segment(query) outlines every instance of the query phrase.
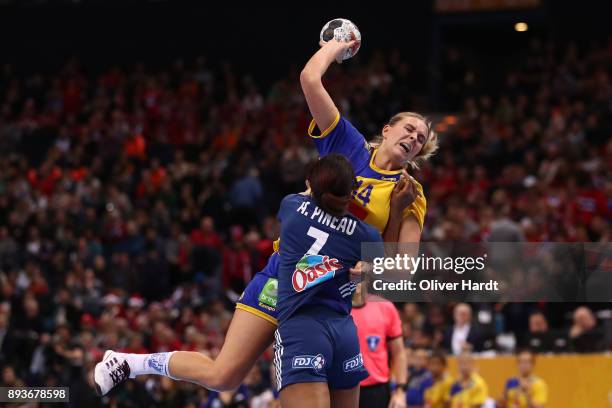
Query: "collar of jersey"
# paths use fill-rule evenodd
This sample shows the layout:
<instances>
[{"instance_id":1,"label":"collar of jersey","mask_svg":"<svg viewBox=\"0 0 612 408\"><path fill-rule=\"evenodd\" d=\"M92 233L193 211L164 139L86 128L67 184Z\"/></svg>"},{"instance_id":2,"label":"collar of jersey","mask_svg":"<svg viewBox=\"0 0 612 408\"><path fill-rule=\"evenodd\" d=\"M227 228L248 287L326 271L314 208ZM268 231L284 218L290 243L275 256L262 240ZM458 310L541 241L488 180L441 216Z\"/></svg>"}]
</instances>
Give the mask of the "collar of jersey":
<instances>
[{"instance_id":1,"label":"collar of jersey","mask_svg":"<svg viewBox=\"0 0 612 408\"><path fill-rule=\"evenodd\" d=\"M401 169L397 170L385 170L381 169L375 165L374 160L377 153L379 149L378 148L374 148L371 157L370 162L369 164L371 169L381 174L388 175L394 175L401 174L402 170Z\"/></svg>"}]
</instances>

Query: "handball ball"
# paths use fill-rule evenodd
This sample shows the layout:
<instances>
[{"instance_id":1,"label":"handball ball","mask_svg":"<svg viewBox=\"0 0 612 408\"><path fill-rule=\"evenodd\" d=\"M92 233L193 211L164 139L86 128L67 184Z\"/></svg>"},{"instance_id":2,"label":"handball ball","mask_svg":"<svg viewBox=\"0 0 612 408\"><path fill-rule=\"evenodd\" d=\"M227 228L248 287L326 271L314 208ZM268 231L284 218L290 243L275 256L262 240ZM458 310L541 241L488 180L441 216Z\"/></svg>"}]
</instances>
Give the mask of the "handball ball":
<instances>
[{"instance_id":1,"label":"handball ball","mask_svg":"<svg viewBox=\"0 0 612 408\"><path fill-rule=\"evenodd\" d=\"M342 61L346 60L354 56L359 50L361 43L361 35L359 30L356 25L349 20L341 18L337 18L326 23L322 29L320 35L320 39L324 44L333 39L347 42L353 40L357 40L357 43L353 46L345 51L344 55L342 55Z\"/></svg>"}]
</instances>

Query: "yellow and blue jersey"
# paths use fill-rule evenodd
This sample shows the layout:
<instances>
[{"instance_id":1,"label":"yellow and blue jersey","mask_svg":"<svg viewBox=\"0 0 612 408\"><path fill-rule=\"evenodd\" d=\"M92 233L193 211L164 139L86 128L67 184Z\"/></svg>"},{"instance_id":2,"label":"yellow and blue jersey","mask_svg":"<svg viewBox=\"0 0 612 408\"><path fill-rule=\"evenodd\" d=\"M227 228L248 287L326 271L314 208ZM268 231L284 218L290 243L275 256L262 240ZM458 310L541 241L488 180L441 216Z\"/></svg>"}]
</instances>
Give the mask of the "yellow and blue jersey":
<instances>
[{"instance_id":1,"label":"yellow and blue jersey","mask_svg":"<svg viewBox=\"0 0 612 408\"><path fill-rule=\"evenodd\" d=\"M452 376L444 374L442 378L436 381L432 379L427 385L424 396L425 408L445 408L446 404L450 398L450 391L453 384Z\"/></svg>"},{"instance_id":2,"label":"yellow and blue jersey","mask_svg":"<svg viewBox=\"0 0 612 408\"><path fill-rule=\"evenodd\" d=\"M378 168L374 162L378 149L372 148L366 141L365 137L347 120L338 113L337 117L329 128L322 131L319 135L315 135L316 123L312 121L308 130L309 136L313 138L320 157L332 153L339 153L347 157L353 166L358 182L358 186L350 206L350 210L352 214L383 232L386 227L389 216L391 194L395 185L400 180L401 170L386 170ZM422 229L426 210L426 201L421 184L417 182L415 186L419 194L416 199L404 212L404 218L413 215Z\"/></svg>"},{"instance_id":3,"label":"yellow and blue jersey","mask_svg":"<svg viewBox=\"0 0 612 408\"><path fill-rule=\"evenodd\" d=\"M342 154L348 158L354 169L358 183L358 188L349 207L351 214L374 227L380 232L384 232L389 218L390 204L390 197L394 187L401 177L401 170L390 171L378 168L374 162L378 150L370 146L363 135L347 120L338 113L332 125L318 135L315 134L316 124L312 120L307 133L314 141L320 156L335 153ZM270 258L265 268L255 275L239 299L236 307L263 318L273 324L277 324L278 259L279 241L274 242L275 253ZM415 186L419 194L413 203L404 210L404 218L411 216L415 218L421 228L423 228L426 209L426 201L422 186L416 181Z\"/></svg>"},{"instance_id":4,"label":"yellow and blue jersey","mask_svg":"<svg viewBox=\"0 0 612 408\"><path fill-rule=\"evenodd\" d=\"M450 408L470 408L484 404L488 397L488 388L485 382L481 376L473 372L467 382L457 381L451 386L450 393Z\"/></svg>"},{"instance_id":5,"label":"yellow and blue jersey","mask_svg":"<svg viewBox=\"0 0 612 408\"><path fill-rule=\"evenodd\" d=\"M527 408L528 406L526 394L521 390L519 378L510 378L506 383L504 392L506 403L505 408ZM529 380L529 386L527 392L529 395L532 402L540 404L546 404L548 397L548 388L545 382L540 377L532 376Z\"/></svg>"}]
</instances>

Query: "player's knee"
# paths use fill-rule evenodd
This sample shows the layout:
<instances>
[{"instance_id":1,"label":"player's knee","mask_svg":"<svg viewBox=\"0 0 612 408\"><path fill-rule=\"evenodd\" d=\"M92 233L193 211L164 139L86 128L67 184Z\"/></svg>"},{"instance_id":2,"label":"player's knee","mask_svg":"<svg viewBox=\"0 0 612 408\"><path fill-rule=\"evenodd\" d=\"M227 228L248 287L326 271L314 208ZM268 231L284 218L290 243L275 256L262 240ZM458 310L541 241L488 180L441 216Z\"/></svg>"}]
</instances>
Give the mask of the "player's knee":
<instances>
[{"instance_id":1,"label":"player's knee","mask_svg":"<svg viewBox=\"0 0 612 408\"><path fill-rule=\"evenodd\" d=\"M233 390L239 387L243 379L241 375L234 370L230 368L221 368L214 370L214 373L209 373L210 377L201 382L207 387L219 391L228 391Z\"/></svg>"}]
</instances>

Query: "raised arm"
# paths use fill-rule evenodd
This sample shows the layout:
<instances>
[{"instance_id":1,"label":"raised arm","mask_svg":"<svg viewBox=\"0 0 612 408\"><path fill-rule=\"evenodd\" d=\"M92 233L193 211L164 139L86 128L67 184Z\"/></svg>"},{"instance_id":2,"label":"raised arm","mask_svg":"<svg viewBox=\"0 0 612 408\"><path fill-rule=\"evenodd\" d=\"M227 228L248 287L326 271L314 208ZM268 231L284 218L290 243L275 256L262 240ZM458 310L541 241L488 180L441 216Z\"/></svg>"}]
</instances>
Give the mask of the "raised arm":
<instances>
[{"instance_id":1,"label":"raised arm","mask_svg":"<svg viewBox=\"0 0 612 408\"><path fill-rule=\"evenodd\" d=\"M310 111L315 122L321 131L329 128L335 120L338 114L338 110L329 94L322 84L322 77L333 62L337 60L338 56L347 49L354 45L355 41L347 42L341 42L336 40L332 40L320 46L322 47L312 56L303 69L300 75L300 83Z\"/></svg>"}]
</instances>

